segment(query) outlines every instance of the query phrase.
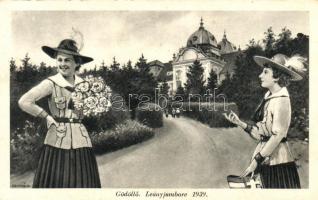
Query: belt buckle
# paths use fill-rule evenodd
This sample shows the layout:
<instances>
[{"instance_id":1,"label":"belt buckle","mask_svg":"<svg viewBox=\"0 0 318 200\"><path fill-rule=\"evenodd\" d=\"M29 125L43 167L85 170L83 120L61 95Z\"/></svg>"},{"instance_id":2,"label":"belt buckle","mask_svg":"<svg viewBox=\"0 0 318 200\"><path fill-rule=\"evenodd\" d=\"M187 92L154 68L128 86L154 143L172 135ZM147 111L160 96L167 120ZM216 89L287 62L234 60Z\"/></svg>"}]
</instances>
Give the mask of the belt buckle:
<instances>
[{"instance_id":1,"label":"belt buckle","mask_svg":"<svg viewBox=\"0 0 318 200\"><path fill-rule=\"evenodd\" d=\"M70 118L69 120L72 124L73 122L73 118Z\"/></svg>"}]
</instances>

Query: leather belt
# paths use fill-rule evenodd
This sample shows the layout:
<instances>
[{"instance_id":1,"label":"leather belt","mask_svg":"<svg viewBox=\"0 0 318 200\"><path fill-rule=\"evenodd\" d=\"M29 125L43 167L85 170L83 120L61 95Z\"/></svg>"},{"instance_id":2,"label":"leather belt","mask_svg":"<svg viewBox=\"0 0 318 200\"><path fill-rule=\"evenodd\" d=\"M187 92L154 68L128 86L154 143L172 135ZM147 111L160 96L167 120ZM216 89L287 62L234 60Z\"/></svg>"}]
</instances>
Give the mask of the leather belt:
<instances>
[{"instance_id":1,"label":"leather belt","mask_svg":"<svg viewBox=\"0 0 318 200\"><path fill-rule=\"evenodd\" d=\"M82 121L82 119L67 118L54 118L56 122L61 123L81 123Z\"/></svg>"},{"instance_id":2,"label":"leather belt","mask_svg":"<svg viewBox=\"0 0 318 200\"><path fill-rule=\"evenodd\" d=\"M261 136L261 140L262 142L266 142L271 138L268 136ZM284 137L281 141L282 143L287 142L287 137Z\"/></svg>"}]
</instances>

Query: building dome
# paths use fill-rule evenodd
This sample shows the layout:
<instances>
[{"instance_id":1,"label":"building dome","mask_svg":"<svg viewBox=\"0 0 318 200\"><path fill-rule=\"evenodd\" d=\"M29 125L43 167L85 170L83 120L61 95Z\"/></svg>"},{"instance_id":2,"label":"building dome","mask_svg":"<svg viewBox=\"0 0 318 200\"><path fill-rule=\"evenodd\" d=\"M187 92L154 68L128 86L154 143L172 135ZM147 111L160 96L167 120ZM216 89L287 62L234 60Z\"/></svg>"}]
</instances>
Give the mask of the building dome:
<instances>
[{"instance_id":1,"label":"building dome","mask_svg":"<svg viewBox=\"0 0 318 200\"><path fill-rule=\"evenodd\" d=\"M203 27L203 21L201 17L201 21L199 29L192 34L191 35L187 41L187 47L200 46L212 46L217 47L217 42L213 34L212 34Z\"/></svg>"},{"instance_id":2,"label":"building dome","mask_svg":"<svg viewBox=\"0 0 318 200\"><path fill-rule=\"evenodd\" d=\"M224 30L224 35L222 41L219 42L218 45L220 49L220 53L223 54L230 53L236 51L236 46L227 40L226 34Z\"/></svg>"}]
</instances>

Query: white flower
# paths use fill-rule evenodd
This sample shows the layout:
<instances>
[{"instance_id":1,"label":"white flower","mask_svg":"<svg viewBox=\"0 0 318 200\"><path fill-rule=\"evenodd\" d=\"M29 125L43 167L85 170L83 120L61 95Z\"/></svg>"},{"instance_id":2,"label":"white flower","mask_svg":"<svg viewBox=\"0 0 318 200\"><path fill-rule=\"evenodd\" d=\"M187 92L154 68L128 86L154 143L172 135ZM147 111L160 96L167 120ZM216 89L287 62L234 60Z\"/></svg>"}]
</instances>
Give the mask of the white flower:
<instances>
[{"instance_id":1,"label":"white flower","mask_svg":"<svg viewBox=\"0 0 318 200\"><path fill-rule=\"evenodd\" d=\"M99 99L99 104L103 107L107 107L109 104L109 100L105 97L103 97Z\"/></svg>"},{"instance_id":2,"label":"white flower","mask_svg":"<svg viewBox=\"0 0 318 200\"><path fill-rule=\"evenodd\" d=\"M90 86L89 82L85 81L83 82L82 82L76 85L75 90L76 91L85 93L83 92L85 92L89 91L90 87Z\"/></svg>"},{"instance_id":3,"label":"white flower","mask_svg":"<svg viewBox=\"0 0 318 200\"><path fill-rule=\"evenodd\" d=\"M101 106L97 107L93 110L97 113L101 113L105 112L106 109L103 107L99 107Z\"/></svg>"},{"instance_id":4,"label":"white flower","mask_svg":"<svg viewBox=\"0 0 318 200\"><path fill-rule=\"evenodd\" d=\"M104 89L104 85L102 81L97 81L93 83L92 86L91 90L96 93L98 93L102 91Z\"/></svg>"},{"instance_id":5,"label":"white flower","mask_svg":"<svg viewBox=\"0 0 318 200\"><path fill-rule=\"evenodd\" d=\"M83 99L83 93L81 92L73 92L72 95L72 99L75 101L79 101Z\"/></svg>"},{"instance_id":6,"label":"white flower","mask_svg":"<svg viewBox=\"0 0 318 200\"><path fill-rule=\"evenodd\" d=\"M94 109L98 103L98 99L95 97L89 96L91 97L89 97L85 99L84 98L84 102L85 106L86 106L91 109Z\"/></svg>"}]
</instances>

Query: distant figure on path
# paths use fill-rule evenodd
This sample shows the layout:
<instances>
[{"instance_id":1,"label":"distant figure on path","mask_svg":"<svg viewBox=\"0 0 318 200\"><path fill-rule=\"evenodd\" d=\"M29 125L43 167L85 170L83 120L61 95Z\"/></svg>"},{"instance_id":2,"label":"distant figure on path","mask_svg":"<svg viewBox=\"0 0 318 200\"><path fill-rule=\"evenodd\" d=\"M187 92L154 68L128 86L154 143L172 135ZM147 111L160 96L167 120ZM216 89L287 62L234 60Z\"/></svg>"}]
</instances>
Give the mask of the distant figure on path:
<instances>
[{"instance_id":1,"label":"distant figure on path","mask_svg":"<svg viewBox=\"0 0 318 200\"><path fill-rule=\"evenodd\" d=\"M175 118L176 112L175 108L172 108L172 117Z\"/></svg>"},{"instance_id":2,"label":"distant figure on path","mask_svg":"<svg viewBox=\"0 0 318 200\"><path fill-rule=\"evenodd\" d=\"M180 109L178 107L176 110L176 115L178 119L180 116Z\"/></svg>"}]
</instances>

